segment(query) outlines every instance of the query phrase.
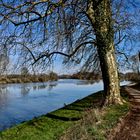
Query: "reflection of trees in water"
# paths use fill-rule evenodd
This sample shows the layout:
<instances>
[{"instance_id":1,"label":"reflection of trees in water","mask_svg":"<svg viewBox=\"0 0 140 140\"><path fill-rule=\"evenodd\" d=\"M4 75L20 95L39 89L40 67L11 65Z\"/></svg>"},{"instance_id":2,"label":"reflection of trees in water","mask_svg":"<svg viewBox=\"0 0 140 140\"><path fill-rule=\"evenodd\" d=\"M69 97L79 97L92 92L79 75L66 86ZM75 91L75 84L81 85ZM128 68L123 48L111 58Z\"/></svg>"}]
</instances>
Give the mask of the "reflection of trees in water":
<instances>
[{"instance_id":1,"label":"reflection of trees in water","mask_svg":"<svg viewBox=\"0 0 140 140\"><path fill-rule=\"evenodd\" d=\"M36 85L33 86L33 90L47 89L50 91L51 90L56 86L57 86L57 83L51 82L50 82L46 84Z\"/></svg>"},{"instance_id":2,"label":"reflection of trees in water","mask_svg":"<svg viewBox=\"0 0 140 140\"><path fill-rule=\"evenodd\" d=\"M43 84L42 85L38 85L38 89L43 89L47 88L47 85Z\"/></svg>"},{"instance_id":3,"label":"reflection of trees in water","mask_svg":"<svg viewBox=\"0 0 140 140\"><path fill-rule=\"evenodd\" d=\"M43 89L47 88L47 85L43 84L41 85L33 85L33 90L36 90Z\"/></svg>"},{"instance_id":4,"label":"reflection of trees in water","mask_svg":"<svg viewBox=\"0 0 140 140\"><path fill-rule=\"evenodd\" d=\"M102 80L98 79L96 80L90 80L80 81L75 84L80 85L87 85L91 84L91 85L95 83L98 83Z\"/></svg>"},{"instance_id":5,"label":"reflection of trees in water","mask_svg":"<svg viewBox=\"0 0 140 140\"><path fill-rule=\"evenodd\" d=\"M7 102L8 104L8 92L7 85L0 85L0 109L1 107L6 105Z\"/></svg>"},{"instance_id":6,"label":"reflection of trees in water","mask_svg":"<svg viewBox=\"0 0 140 140\"><path fill-rule=\"evenodd\" d=\"M57 83L49 83L48 86L48 90L50 91L55 87L57 86Z\"/></svg>"},{"instance_id":7,"label":"reflection of trees in water","mask_svg":"<svg viewBox=\"0 0 140 140\"><path fill-rule=\"evenodd\" d=\"M21 95L25 96L29 93L30 89L27 85L28 84L21 84Z\"/></svg>"},{"instance_id":8,"label":"reflection of trees in water","mask_svg":"<svg viewBox=\"0 0 140 140\"><path fill-rule=\"evenodd\" d=\"M33 87L33 90L36 90L37 88L37 86L35 84Z\"/></svg>"}]
</instances>

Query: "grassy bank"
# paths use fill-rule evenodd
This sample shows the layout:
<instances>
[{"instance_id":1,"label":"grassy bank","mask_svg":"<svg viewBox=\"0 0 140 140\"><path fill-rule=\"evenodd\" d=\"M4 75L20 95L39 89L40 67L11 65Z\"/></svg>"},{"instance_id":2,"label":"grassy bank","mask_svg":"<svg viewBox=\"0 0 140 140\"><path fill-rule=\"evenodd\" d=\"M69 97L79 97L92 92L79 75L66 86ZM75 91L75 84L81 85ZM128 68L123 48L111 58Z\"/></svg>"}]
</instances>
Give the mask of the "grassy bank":
<instances>
[{"instance_id":1,"label":"grassy bank","mask_svg":"<svg viewBox=\"0 0 140 140\"><path fill-rule=\"evenodd\" d=\"M103 92L99 92L87 97L63 108L43 116L36 118L30 121L25 122L2 132L0 132L0 140L56 140L60 139L67 140L73 139L74 140L81 139L84 137L89 140L94 138L99 140L100 139L105 139L107 134L111 128L113 128L116 124L121 116L125 115L128 111L128 104L121 105L115 106L111 106L102 110L101 111L99 107L103 97L102 96Z\"/></svg>"}]
</instances>

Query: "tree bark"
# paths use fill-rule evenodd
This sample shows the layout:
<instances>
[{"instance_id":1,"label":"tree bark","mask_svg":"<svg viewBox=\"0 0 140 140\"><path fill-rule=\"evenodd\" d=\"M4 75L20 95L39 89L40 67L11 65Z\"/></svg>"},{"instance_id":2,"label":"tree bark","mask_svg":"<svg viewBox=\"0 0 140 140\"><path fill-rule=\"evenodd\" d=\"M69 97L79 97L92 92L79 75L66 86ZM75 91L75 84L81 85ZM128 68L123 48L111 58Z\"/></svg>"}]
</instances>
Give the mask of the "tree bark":
<instances>
[{"instance_id":1,"label":"tree bark","mask_svg":"<svg viewBox=\"0 0 140 140\"><path fill-rule=\"evenodd\" d=\"M119 83L118 72L116 62L114 44L114 34L112 20L111 4L110 0L90 0L89 3L87 11L88 18L89 18L92 24L93 28L95 32L96 37L98 54L100 61L100 63L102 74L104 85L104 92L105 98L104 105L117 104L121 104L122 102L122 100L120 94L120 87Z\"/></svg>"}]
</instances>

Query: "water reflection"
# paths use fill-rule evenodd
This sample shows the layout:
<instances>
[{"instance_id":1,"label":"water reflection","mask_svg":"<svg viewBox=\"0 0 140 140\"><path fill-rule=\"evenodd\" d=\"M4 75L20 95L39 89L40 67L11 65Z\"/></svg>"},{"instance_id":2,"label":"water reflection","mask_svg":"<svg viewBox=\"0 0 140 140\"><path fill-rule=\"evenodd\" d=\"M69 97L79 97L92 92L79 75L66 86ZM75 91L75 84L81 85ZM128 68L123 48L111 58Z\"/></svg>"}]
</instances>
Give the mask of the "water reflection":
<instances>
[{"instance_id":1,"label":"water reflection","mask_svg":"<svg viewBox=\"0 0 140 140\"><path fill-rule=\"evenodd\" d=\"M48 89L49 91L53 90L53 88L57 86L57 85L56 81L54 84L54 82L50 82L48 85Z\"/></svg>"},{"instance_id":2,"label":"water reflection","mask_svg":"<svg viewBox=\"0 0 140 140\"><path fill-rule=\"evenodd\" d=\"M48 83L44 83L40 84L40 83L32 86L32 88L35 92L35 90L39 90L46 89L50 91L54 89L53 88L57 86L57 82L46 82Z\"/></svg>"},{"instance_id":3,"label":"water reflection","mask_svg":"<svg viewBox=\"0 0 140 140\"><path fill-rule=\"evenodd\" d=\"M25 96L30 92L30 88L26 85L28 84L21 84L21 88L20 86L21 92L20 91L21 95Z\"/></svg>"},{"instance_id":4,"label":"water reflection","mask_svg":"<svg viewBox=\"0 0 140 140\"><path fill-rule=\"evenodd\" d=\"M79 82L77 82L77 85L91 85L95 83L98 83L102 80L96 79L98 80L79 80Z\"/></svg>"},{"instance_id":5,"label":"water reflection","mask_svg":"<svg viewBox=\"0 0 140 140\"><path fill-rule=\"evenodd\" d=\"M6 104L8 101L8 92L7 85L0 85L0 108L1 108L6 105Z\"/></svg>"},{"instance_id":6,"label":"water reflection","mask_svg":"<svg viewBox=\"0 0 140 140\"><path fill-rule=\"evenodd\" d=\"M37 89L40 90L38 89L43 89L47 88L47 85L43 84L41 85L37 85Z\"/></svg>"}]
</instances>

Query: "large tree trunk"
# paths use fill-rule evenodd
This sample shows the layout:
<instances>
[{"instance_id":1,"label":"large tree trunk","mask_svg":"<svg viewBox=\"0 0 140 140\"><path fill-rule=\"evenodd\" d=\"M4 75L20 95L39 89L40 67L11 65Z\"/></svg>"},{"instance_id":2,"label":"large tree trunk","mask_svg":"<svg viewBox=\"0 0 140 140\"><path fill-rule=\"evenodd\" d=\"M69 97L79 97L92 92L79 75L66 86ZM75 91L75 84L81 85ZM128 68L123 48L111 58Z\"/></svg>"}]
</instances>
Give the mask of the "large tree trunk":
<instances>
[{"instance_id":1,"label":"large tree trunk","mask_svg":"<svg viewBox=\"0 0 140 140\"><path fill-rule=\"evenodd\" d=\"M95 32L97 44L98 54L99 56L101 69L103 78L104 86L105 99L104 104L106 105L122 103L122 102L120 94L120 89L119 82L118 73L115 56L114 43L114 34L112 22L111 7L111 5L110 0L91 0L88 7L87 14L92 24L93 28Z\"/></svg>"},{"instance_id":2,"label":"large tree trunk","mask_svg":"<svg viewBox=\"0 0 140 140\"><path fill-rule=\"evenodd\" d=\"M104 85L105 100L104 104L106 105L115 104L119 104L117 103L121 104L122 102L120 94L120 88L119 83L118 74L115 58L114 52L114 48L113 44L109 43L111 44L107 44L111 47L110 48L108 51L102 51L102 47L100 46L98 46L98 51L100 62L103 79ZM101 45L103 46L102 43Z\"/></svg>"}]
</instances>

